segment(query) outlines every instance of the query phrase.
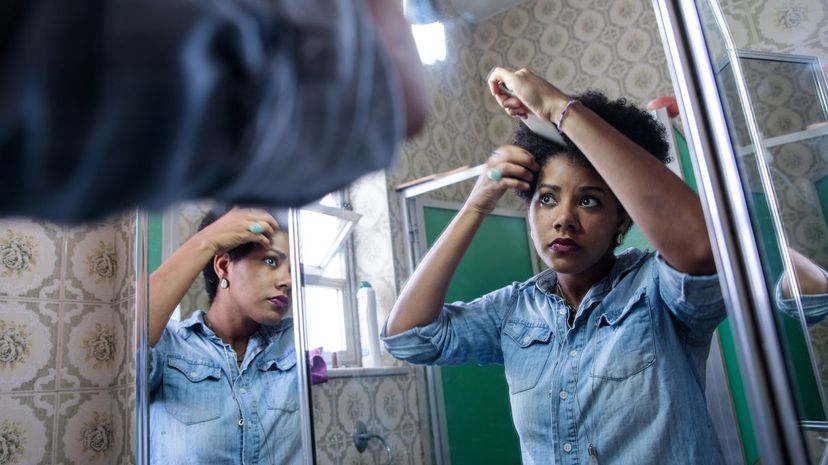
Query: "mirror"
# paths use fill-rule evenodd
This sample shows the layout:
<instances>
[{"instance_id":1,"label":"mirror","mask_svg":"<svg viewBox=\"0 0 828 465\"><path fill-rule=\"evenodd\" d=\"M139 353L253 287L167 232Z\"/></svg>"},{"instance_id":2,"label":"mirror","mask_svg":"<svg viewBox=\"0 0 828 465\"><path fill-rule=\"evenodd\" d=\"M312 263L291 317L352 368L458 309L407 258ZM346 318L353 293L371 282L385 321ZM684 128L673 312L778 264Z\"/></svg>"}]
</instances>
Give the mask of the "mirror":
<instances>
[{"instance_id":1,"label":"mirror","mask_svg":"<svg viewBox=\"0 0 828 465\"><path fill-rule=\"evenodd\" d=\"M129 463L134 460L136 423L135 328L136 286L136 213L130 212L86 224L66 225L25 218L0 218L0 463L83 463L94 464Z\"/></svg>"},{"instance_id":2,"label":"mirror","mask_svg":"<svg viewBox=\"0 0 828 465\"><path fill-rule=\"evenodd\" d=\"M289 254L288 221L285 211L256 208L229 208L207 202L178 205L164 214L150 217L150 256L149 319L149 463L236 463L241 456L245 462L271 464L301 464L303 459L300 431L300 421L294 328L291 310L292 288Z\"/></svg>"},{"instance_id":3,"label":"mirror","mask_svg":"<svg viewBox=\"0 0 828 465\"><path fill-rule=\"evenodd\" d=\"M428 64L434 92L431 118L425 131L405 144L394 170L365 177L329 204L360 215L349 240L343 244L341 261L331 261L338 271L303 270L309 349L322 349L311 365L325 366L325 372L311 388L315 463L438 464L521 463L519 439L513 425L509 391L502 367L423 368L396 361L382 349L377 361L371 326L379 330L416 263L459 203L465 200L476 176L456 179L469 173L461 168L483 164L493 149L509 140L514 125L487 92L485 78L493 66L528 67L572 94L597 87L613 98L625 96L640 107L658 97L672 94L671 78L651 4L642 0L615 0L610 2L540 0L520 2L407 2L409 17L416 18L421 56ZM503 210L492 226L495 236L507 227L519 226L517 234L527 246L522 264L486 281L472 279L488 289L475 289L476 296L513 281L521 281L542 269L527 238L523 202L510 195L498 204ZM708 368L708 389L723 388L722 402L709 409L721 416L716 423L729 463L742 463L743 454L734 424L732 403L724 377L721 352L714 352L710 360L718 360L718 369ZM360 282L369 282L375 301L376 319L360 314ZM412 181L425 179L446 184L413 194L422 183L412 185L411 196L401 201L396 188ZM692 167L686 157L679 169L690 183L693 178ZM302 224L299 234L303 240L307 232ZM632 233L626 240L644 239Z\"/></svg>"},{"instance_id":4,"label":"mirror","mask_svg":"<svg viewBox=\"0 0 828 465\"><path fill-rule=\"evenodd\" d=\"M760 251L766 284L776 312L776 323L783 342L800 418L811 448L813 463L824 463L828 456L825 449L826 401L828 341L823 316L828 308L828 200L828 153L825 142L828 135L828 105L824 63L828 52L825 42L808 40L816 33L811 15L798 17L797 7L760 8L755 15L744 15L729 5L705 0L697 3L701 12L713 62L718 63L716 71L720 96L723 102L743 188L746 193L752 226Z\"/></svg>"}]
</instances>

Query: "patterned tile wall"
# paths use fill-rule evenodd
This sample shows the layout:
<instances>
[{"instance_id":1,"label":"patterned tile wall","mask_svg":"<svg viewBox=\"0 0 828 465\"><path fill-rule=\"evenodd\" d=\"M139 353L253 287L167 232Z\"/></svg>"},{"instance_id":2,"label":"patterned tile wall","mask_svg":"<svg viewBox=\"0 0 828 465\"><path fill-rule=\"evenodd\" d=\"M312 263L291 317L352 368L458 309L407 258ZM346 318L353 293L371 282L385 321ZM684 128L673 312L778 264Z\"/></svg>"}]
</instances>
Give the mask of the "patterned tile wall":
<instances>
[{"instance_id":1,"label":"patterned tile wall","mask_svg":"<svg viewBox=\"0 0 828 465\"><path fill-rule=\"evenodd\" d=\"M333 378L326 383L312 386L314 427L316 442L317 465L362 465L392 463L396 465L418 465L430 463L430 459L424 457L417 392L414 369L407 373L373 377ZM365 452L359 453L353 443L352 434L355 430L357 421L363 421L369 431L383 436L391 450L392 461L388 462L387 453L377 440L372 440Z\"/></svg>"},{"instance_id":2,"label":"patterned tile wall","mask_svg":"<svg viewBox=\"0 0 828 465\"><path fill-rule=\"evenodd\" d=\"M133 452L135 381L134 343L135 277L134 267L135 223L134 214L96 223L71 227L23 219L0 219L0 464L131 464L136 460Z\"/></svg>"}]
</instances>

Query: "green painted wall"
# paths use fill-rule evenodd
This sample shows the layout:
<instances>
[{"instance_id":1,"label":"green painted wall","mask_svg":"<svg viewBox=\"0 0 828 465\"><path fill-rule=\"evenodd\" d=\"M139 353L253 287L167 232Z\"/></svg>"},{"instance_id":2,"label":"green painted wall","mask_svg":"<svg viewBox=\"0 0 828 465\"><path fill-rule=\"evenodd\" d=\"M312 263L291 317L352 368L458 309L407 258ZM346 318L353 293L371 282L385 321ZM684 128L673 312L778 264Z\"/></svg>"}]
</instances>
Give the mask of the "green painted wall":
<instances>
[{"instance_id":1,"label":"green painted wall","mask_svg":"<svg viewBox=\"0 0 828 465\"><path fill-rule=\"evenodd\" d=\"M521 463L519 440L512 421L507 385L503 366L487 366L468 365L457 367L441 367L451 465L517 465ZM468 301L516 281L523 281L532 276L530 244L525 218L490 215L483 223L470 248L461 262L449 288L447 301ZM450 209L426 207L424 213L427 243L430 247L457 212Z\"/></svg>"},{"instance_id":2,"label":"green painted wall","mask_svg":"<svg viewBox=\"0 0 828 465\"><path fill-rule=\"evenodd\" d=\"M826 176L817 181L815 185L818 197L822 208L823 217L828 223L828 176Z\"/></svg>"},{"instance_id":3,"label":"green painted wall","mask_svg":"<svg viewBox=\"0 0 828 465\"><path fill-rule=\"evenodd\" d=\"M150 214L148 224L148 255L147 259L148 271L151 273L160 266L162 259L162 214Z\"/></svg>"}]
</instances>

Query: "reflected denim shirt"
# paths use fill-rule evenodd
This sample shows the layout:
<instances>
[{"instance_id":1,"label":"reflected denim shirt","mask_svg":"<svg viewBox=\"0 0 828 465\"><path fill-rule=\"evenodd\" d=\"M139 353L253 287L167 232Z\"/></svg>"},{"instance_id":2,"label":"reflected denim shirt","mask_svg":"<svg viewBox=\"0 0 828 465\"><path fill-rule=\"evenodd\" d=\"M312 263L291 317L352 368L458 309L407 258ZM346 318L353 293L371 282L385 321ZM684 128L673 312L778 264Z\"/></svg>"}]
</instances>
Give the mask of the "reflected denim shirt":
<instances>
[{"instance_id":1,"label":"reflected denim shirt","mask_svg":"<svg viewBox=\"0 0 828 465\"><path fill-rule=\"evenodd\" d=\"M505 365L513 419L520 439L523 464L678 464L715 465L725 463L708 413L704 394L705 368L713 331L726 315L717 276L690 276L669 266L658 254L632 249L620 254L610 273L589 290L577 311L572 327L567 324L568 305L554 293L557 276L549 269L522 283L515 283L471 301L446 304L435 322L389 337L383 327L382 341L393 356L412 363L455 365L471 363Z\"/></svg>"},{"instance_id":2,"label":"reflected denim shirt","mask_svg":"<svg viewBox=\"0 0 828 465\"><path fill-rule=\"evenodd\" d=\"M800 296L800 300L802 304L802 310L805 317L805 321L808 326L811 326L821 322L828 316L828 294L810 294ZM779 279L775 287L774 297L778 309L789 316L798 320L800 319L800 314L795 298L784 298L781 287L782 280ZM823 275L828 279L828 271L822 270Z\"/></svg>"},{"instance_id":3,"label":"reflected denim shirt","mask_svg":"<svg viewBox=\"0 0 828 465\"><path fill-rule=\"evenodd\" d=\"M241 367L237 366L235 352L204 324L204 312L199 310L186 320L169 322L161 338L151 350L150 375L150 459L153 464L175 465L202 464L260 464L265 465L300 464L303 459L299 432L298 393L292 319L285 319L274 327L263 327L250 338Z\"/></svg>"}]
</instances>

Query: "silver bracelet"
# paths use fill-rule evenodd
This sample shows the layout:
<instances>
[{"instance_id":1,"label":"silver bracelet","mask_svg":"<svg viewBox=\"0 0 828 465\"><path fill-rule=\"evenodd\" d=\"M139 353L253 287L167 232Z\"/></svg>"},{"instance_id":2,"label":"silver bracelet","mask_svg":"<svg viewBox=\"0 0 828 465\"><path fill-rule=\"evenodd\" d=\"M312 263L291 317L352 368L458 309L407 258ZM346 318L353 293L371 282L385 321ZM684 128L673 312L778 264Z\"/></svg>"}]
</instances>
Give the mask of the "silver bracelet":
<instances>
[{"instance_id":1,"label":"silver bracelet","mask_svg":"<svg viewBox=\"0 0 828 465\"><path fill-rule=\"evenodd\" d=\"M569 109L572 105L576 103L581 103L578 99L573 98L568 101L562 110L559 116L558 120L557 127L559 131L563 131L563 126L564 120L567 114Z\"/></svg>"}]
</instances>

